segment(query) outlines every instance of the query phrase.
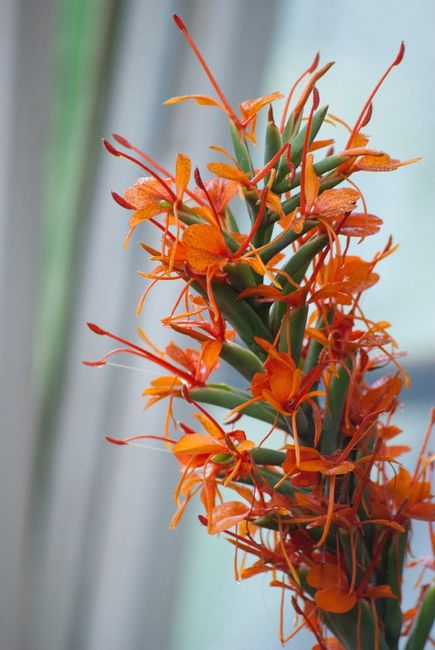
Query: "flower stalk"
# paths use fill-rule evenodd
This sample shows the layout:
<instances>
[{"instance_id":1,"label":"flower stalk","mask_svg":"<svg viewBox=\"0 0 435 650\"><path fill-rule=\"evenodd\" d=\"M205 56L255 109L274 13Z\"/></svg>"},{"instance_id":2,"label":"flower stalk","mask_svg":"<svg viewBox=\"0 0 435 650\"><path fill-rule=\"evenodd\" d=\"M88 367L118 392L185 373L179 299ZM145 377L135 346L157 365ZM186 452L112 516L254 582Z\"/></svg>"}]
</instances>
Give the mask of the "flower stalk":
<instances>
[{"instance_id":1,"label":"flower stalk","mask_svg":"<svg viewBox=\"0 0 435 650\"><path fill-rule=\"evenodd\" d=\"M143 275L149 283L140 301L138 314L158 282L173 281L180 292L161 324L178 338L159 351L140 328L141 346L90 323L91 330L123 345L88 365L103 365L112 354L133 354L160 368L164 374L144 388L147 408L163 399L169 409L161 433L140 436L160 439L172 452L182 474L175 495L177 509L170 526L177 526L190 500L199 495L204 511L199 520L211 535L222 533L235 547L238 579L247 579L264 572L282 593L280 636L283 643L294 635L283 632L292 603L298 618L297 628L307 627L314 635L316 648L397 650L401 636L406 636L406 650L424 649L435 611L434 588L422 583L418 605L410 612L401 611L401 588L413 519L428 522L432 541L435 506L431 500L430 479L434 458L427 449L428 432L413 476L402 466L400 457L407 449L392 441L401 431L391 423L406 376L399 363L397 349L386 322L371 320L362 309L362 297L379 279L378 266L394 249L391 241L369 261L348 251L352 240L363 249L364 239L378 234L383 220L369 212L353 178L364 172L393 171L406 164L371 146L364 130L372 116L372 104L383 80L403 58L404 45L368 98L352 128L321 106L318 86L333 64L319 65L318 54L287 95L278 125L274 121L280 92L243 102L237 111L230 104L181 18L174 16L175 22L206 74L216 96L186 95L166 101L168 105L191 100L202 106L219 108L228 122L232 152L214 146L221 159L209 164L207 172L194 169L187 154L177 154L173 174L117 134L116 145L103 141L108 153L134 163L147 175L113 198L131 214L125 244L138 232L144 239L141 246L156 266ZM257 116L262 109L269 109L262 167L255 169L251 152L257 141ZM239 374L238 387L213 383L212 375L223 361ZM244 202L251 222L245 233L231 206L236 196ZM194 424L180 423L174 415L179 399L191 405ZM325 133L331 123L346 131L339 145ZM161 246L155 250L147 244L149 229L158 228ZM256 439L248 418L254 418L263 431ZM373 371L386 367L385 375L373 381ZM131 439L109 441L127 446ZM179 345L180 337L189 340L187 348Z\"/></svg>"}]
</instances>

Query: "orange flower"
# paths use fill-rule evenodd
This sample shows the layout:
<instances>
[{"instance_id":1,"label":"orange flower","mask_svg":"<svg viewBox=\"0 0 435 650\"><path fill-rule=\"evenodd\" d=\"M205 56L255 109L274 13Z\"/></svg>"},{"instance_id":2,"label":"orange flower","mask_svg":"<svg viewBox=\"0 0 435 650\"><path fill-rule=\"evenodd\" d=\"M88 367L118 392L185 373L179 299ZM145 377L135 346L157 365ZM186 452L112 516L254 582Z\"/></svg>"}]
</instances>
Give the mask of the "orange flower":
<instances>
[{"instance_id":1,"label":"orange flower","mask_svg":"<svg viewBox=\"0 0 435 650\"><path fill-rule=\"evenodd\" d=\"M203 434L198 433L184 426L186 432L173 447L173 453L185 466L193 461L195 467L202 466L208 463L211 456L218 454L224 454L228 461L232 454L238 460L247 460L245 454L254 447L254 443L248 440L244 432L240 430L234 430L227 434L209 414L201 408L201 413L192 414L201 424L207 433ZM219 470L228 469L228 474L230 475L234 474L233 467L226 468L219 465ZM248 469L244 466L242 473L245 477ZM239 464L238 469L242 469L242 464ZM220 460L215 461L219 464Z\"/></svg>"},{"instance_id":2,"label":"orange flower","mask_svg":"<svg viewBox=\"0 0 435 650\"><path fill-rule=\"evenodd\" d=\"M304 376L303 372L297 367L290 354L277 351L273 345L262 339L256 337L256 342L268 352L268 357L264 363L265 373L255 373L252 381L251 388L253 399L241 407L259 400L265 401L272 405L277 411L285 415L292 415L296 412L303 401L315 396L324 394L320 391L310 391L311 386L317 381L320 370L319 369Z\"/></svg>"},{"instance_id":3,"label":"orange flower","mask_svg":"<svg viewBox=\"0 0 435 650\"><path fill-rule=\"evenodd\" d=\"M236 430L226 433L218 424L211 415L201 408L201 412L193 415L202 425L207 433L199 433L183 425L184 435L174 444L172 451L183 467L183 473L176 490L176 500L179 505L179 509L174 517L172 525L176 525L185 509L187 501L203 486L203 493L208 514L208 525L210 533L218 532L241 521L251 509L244 507L242 516L242 504L232 507L215 509L214 505L217 488L216 476L220 474L223 485L230 486L241 494L250 499L252 495L249 489L231 483L241 477L245 478L250 474L252 462L249 451L254 447L254 443L248 440L244 432L240 430ZM183 492L187 494L184 502L180 504L179 495ZM203 468L202 478L198 477L194 472L199 468Z\"/></svg>"},{"instance_id":4,"label":"orange flower","mask_svg":"<svg viewBox=\"0 0 435 650\"><path fill-rule=\"evenodd\" d=\"M314 293L312 297L312 301L324 300L328 299L332 304L351 304L354 296L374 285L379 279L379 275L373 272L373 264L365 261L356 256L347 256L344 260L338 257L330 259L330 263L322 267L316 279L319 287Z\"/></svg>"},{"instance_id":5,"label":"orange flower","mask_svg":"<svg viewBox=\"0 0 435 650\"><path fill-rule=\"evenodd\" d=\"M316 604L319 609L332 613L341 614L348 612L357 604L357 597L354 591L349 593L349 581L344 571L334 564L324 562L312 566L307 575L307 581L310 586L316 588L315 599Z\"/></svg>"},{"instance_id":6,"label":"orange flower","mask_svg":"<svg viewBox=\"0 0 435 650\"><path fill-rule=\"evenodd\" d=\"M314 448L301 446L299 449L299 460L297 457L296 450L294 445L286 445L286 458L282 466L286 476L290 476L301 473L319 473L327 476L338 475L343 475L353 471L355 467L354 463L350 461L332 457L327 458Z\"/></svg>"},{"instance_id":7,"label":"orange flower","mask_svg":"<svg viewBox=\"0 0 435 650\"><path fill-rule=\"evenodd\" d=\"M387 488L388 492L395 504L399 509L401 516L416 519L430 521L435 521L435 503L430 503L431 496L431 485L429 481L417 481L415 477L411 477L410 473L401 466L396 476L389 480L387 484Z\"/></svg>"},{"instance_id":8,"label":"orange flower","mask_svg":"<svg viewBox=\"0 0 435 650\"><path fill-rule=\"evenodd\" d=\"M209 270L222 270L229 258L229 252L220 230L216 226L205 224L195 224L188 227L185 231L182 238L182 242L186 255L186 261L195 272L203 273Z\"/></svg>"},{"instance_id":9,"label":"orange flower","mask_svg":"<svg viewBox=\"0 0 435 650\"><path fill-rule=\"evenodd\" d=\"M200 351L190 348L183 349L171 342L166 348L165 353L161 358L167 357L187 370L191 376L195 378L197 385L204 385L210 375L219 366L219 355L222 345L220 341L203 341ZM172 395L176 396L180 396L184 386L190 386L195 384L186 384L177 374L169 376L163 376L151 381L151 386L143 391L142 396L151 396L147 403L148 407L160 400Z\"/></svg>"},{"instance_id":10,"label":"orange flower","mask_svg":"<svg viewBox=\"0 0 435 650\"><path fill-rule=\"evenodd\" d=\"M416 158L401 162L400 160L392 159L388 154L384 154L380 156L365 155L360 158L355 164L352 171L370 171L374 172L385 171L395 171L400 167L418 162L422 158Z\"/></svg>"},{"instance_id":11,"label":"orange flower","mask_svg":"<svg viewBox=\"0 0 435 650\"><path fill-rule=\"evenodd\" d=\"M252 509L249 505L236 501L228 501L213 508L211 518L210 526L209 530L210 534L214 534L222 532L245 520L249 515Z\"/></svg>"},{"instance_id":12,"label":"orange flower","mask_svg":"<svg viewBox=\"0 0 435 650\"><path fill-rule=\"evenodd\" d=\"M136 210L130 218L129 223L130 229L123 243L127 245L135 229L142 223L166 211L161 204L162 201L171 201L171 196L158 181L150 177L146 178L140 178L130 187L125 191L124 195L125 203Z\"/></svg>"},{"instance_id":13,"label":"orange flower","mask_svg":"<svg viewBox=\"0 0 435 650\"><path fill-rule=\"evenodd\" d=\"M205 190L199 190L199 195L205 200L210 200L216 212L220 217L222 223L225 223L224 218L225 209L230 202L238 192L238 184L233 181L229 181L218 177L214 177L204 183L205 187Z\"/></svg>"}]
</instances>

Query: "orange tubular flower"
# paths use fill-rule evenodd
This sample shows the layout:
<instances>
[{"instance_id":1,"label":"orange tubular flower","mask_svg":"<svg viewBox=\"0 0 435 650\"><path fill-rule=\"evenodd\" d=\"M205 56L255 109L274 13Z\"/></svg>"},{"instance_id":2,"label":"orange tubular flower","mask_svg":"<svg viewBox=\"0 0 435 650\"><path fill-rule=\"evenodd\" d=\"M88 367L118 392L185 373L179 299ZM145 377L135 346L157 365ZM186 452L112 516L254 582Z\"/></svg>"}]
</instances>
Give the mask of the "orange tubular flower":
<instances>
[{"instance_id":1,"label":"orange tubular flower","mask_svg":"<svg viewBox=\"0 0 435 650\"><path fill-rule=\"evenodd\" d=\"M269 353L264 365L265 373L255 373L252 381L251 388L253 398L234 410L236 412L257 401L263 401L267 402L283 415L292 416L297 412L302 402L316 396L323 395L322 391L310 391L311 387L317 380L321 371L318 369L304 376L303 372L297 368L290 354L278 351L268 342L256 337L256 342Z\"/></svg>"},{"instance_id":2,"label":"orange tubular flower","mask_svg":"<svg viewBox=\"0 0 435 650\"><path fill-rule=\"evenodd\" d=\"M185 231L182 238L182 243L186 253L186 261L195 273L203 273L209 270L212 272L222 270L229 260L230 254L221 232L216 226L205 224L195 224L188 227Z\"/></svg>"},{"instance_id":3,"label":"orange tubular flower","mask_svg":"<svg viewBox=\"0 0 435 650\"><path fill-rule=\"evenodd\" d=\"M371 287L379 280L379 275L373 272L371 263L365 262L356 256L348 256L344 261L339 258L333 258L328 266L324 267L320 272L317 279L320 287L312 296L313 301L329 299L332 304L340 304L347 305L352 303L354 296Z\"/></svg>"},{"instance_id":4,"label":"orange tubular flower","mask_svg":"<svg viewBox=\"0 0 435 650\"><path fill-rule=\"evenodd\" d=\"M171 197L168 191L156 180L150 177L148 178L140 178L129 188L124 192L124 199L126 203L126 207L134 208L135 210L129 222L130 229L125 240L125 244L127 244L137 226L149 219L160 214L165 211L161 203L163 201L170 201Z\"/></svg>"},{"instance_id":5,"label":"orange tubular flower","mask_svg":"<svg viewBox=\"0 0 435 650\"><path fill-rule=\"evenodd\" d=\"M401 516L406 518L423 520L428 521L435 521L435 503L431 503L430 500L432 498L430 481L418 481L414 478L410 474L405 468L401 467L398 472L387 484L387 491L400 511Z\"/></svg>"},{"instance_id":6,"label":"orange tubular flower","mask_svg":"<svg viewBox=\"0 0 435 650\"><path fill-rule=\"evenodd\" d=\"M326 563L314 564L307 575L307 581L310 586L316 588L315 599L316 604L321 610L332 613L341 614L348 612L354 607L357 601L357 595L353 592L349 593L349 582L345 573L337 565Z\"/></svg>"},{"instance_id":7,"label":"orange tubular flower","mask_svg":"<svg viewBox=\"0 0 435 650\"><path fill-rule=\"evenodd\" d=\"M219 355L222 343L216 341L205 341L200 352L190 348L182 349L171 342L167 347L165 355L188 371L191 377L195 380L196 384L192 383L186 385L204 385L210 375L219 366ZM142 396L151 396L147 403L147 408L161 399L172 396L180 396L186 384L176 373L175 375L163 376L151 381L151 386L143 391Z\"/></svg>"}]
</instances>

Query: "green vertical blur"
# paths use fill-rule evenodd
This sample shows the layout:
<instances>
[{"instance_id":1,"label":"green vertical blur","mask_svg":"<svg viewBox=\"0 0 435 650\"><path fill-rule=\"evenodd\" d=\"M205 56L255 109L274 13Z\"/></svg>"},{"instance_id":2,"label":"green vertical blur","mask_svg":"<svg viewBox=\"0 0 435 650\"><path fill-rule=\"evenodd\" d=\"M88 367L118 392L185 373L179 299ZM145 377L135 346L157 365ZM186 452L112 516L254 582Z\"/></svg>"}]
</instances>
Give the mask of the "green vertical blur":
<instances>
[{"instance_id":1,"label":"green vertical blur","mask_svg":"<svg viewBox=\"0 0 435 650\"><path fill-rule=\"evenodd\" d=\"M44 236L44 264L40 302L39 325L36 338L34 361L34 369L41 399L41 433L48 436L50 421L54 412L62 377L62 361L68 337L69 323L78 277L78 269L75 265L86 224L96 166L96 133L102 133L98 128L110 77L117 9L120 3L115 0L58 0L56 30L53 39L53 92L47 100L47 109L51 114L50 127L47 137L46 180L44 213L45 225Z\"/></svg>"}]
</instances>

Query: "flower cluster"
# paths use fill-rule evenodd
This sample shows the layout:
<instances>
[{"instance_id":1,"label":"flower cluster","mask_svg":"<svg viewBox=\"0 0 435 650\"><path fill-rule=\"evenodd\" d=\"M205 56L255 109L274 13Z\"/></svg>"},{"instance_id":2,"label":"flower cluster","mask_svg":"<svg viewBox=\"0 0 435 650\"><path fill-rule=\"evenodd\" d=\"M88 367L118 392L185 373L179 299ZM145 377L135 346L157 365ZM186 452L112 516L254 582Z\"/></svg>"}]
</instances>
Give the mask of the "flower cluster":
<instances>
[{"instance_id":1,"label":"flower cluster","mask_svg":"<svg viewBox=\"0 0 435 650\"><path fill-rule=\"evenodd\" d=\"M360 304L364 292L379 281L378 265L395 250L391 240L370 260L348 252L351 242L359 244L379 231L383 220L370 213L354 179L361 172L392 171L413 161L402 162L371 146L364 131L372 115L373 100L384 79L403 57L404 45L367 100L354 124L349 126L320 104L317 86L331 64L319 68L319 56L299 78L285 99L279 92L243 102L235 112L218 85L180 18L174 20L197 56L217 96L191 95L171 98L167 105L188 100L223 111L229 123L232 151L212 146L220 160L209 164L207 179L183 152L177 155L173 174L120 136L103 143L111 154L131 161L146 174L114 199L131 214L125 244L137 229L146 238L147 228L158 228L162 240L158 250L142 242L141 246L155 264L151 273L141 273L150 281L140 301L138 313L156 283L172 280L179 284L178 298L162 325L194 341L184 349L171 342L164 351L156 348L140 328L141 346L125 340L91 323L89 328L122 344L93 365L101 365L114 353L134 354L156 364L164 373L144 390L149 405L168 399L168 414L161 438L172 451L182 472L175 496L177 509L171 524L176 527L189 501L198 494L205 512L199 519L210 534L224 533L235 548L238 579L268 572L272 585L282 590L281 639L285 643L284 616L287 593L299 617L299 629L305 625L316 636L316 648L397 648L401 633L416 643L427 626L427 610L433 607L433 591L422 588L422 607L403 614L400 607L401 579L412 518L434 522L435 505L430 502L430 472L434 458L427 453L428 429L416 469L411 475L397 459L409 448L393 443L400 430L391 423L403 384L409 384L387 322L369 320ZM262 109L268 109L263 167L253 166L250 148L256 144L257 116ZM222 360L240 374L245 390L211 382L212 375ZM195 425L178 422L173 412L177 398L192 404ZM318 137L325 123L346 134L337 153L335 140ZM264 424L263 440L254 442L246 415ZM235 203L245 204L251 225L242 228ZM281 120L275 121L276 102L284 98ZM215 407L227 409L219 423ZM267 446L281 435L277 448ZM132 440L109 440L124 445Z\"/></svg>"}]
</instances>

